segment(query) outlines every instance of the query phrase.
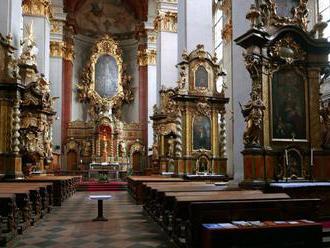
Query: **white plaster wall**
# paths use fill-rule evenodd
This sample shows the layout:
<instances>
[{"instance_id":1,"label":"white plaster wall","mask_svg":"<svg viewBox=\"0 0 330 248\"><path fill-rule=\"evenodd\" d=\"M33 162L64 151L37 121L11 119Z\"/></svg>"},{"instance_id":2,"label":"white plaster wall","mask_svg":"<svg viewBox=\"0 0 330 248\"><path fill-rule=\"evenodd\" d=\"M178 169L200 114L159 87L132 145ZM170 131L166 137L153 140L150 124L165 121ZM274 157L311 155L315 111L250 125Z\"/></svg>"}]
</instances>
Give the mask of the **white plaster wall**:
<instances>
[{"instance_id":1,"label":"white plaster wall","mask_svg":"<svg viewBox=\"0 0 330 248\"><path fill-rule=\"evenodd\" d=\"M89 57L91 46L92 48L93 41L92 39L88 39L82 36L78 35L75 39L75 47L74 45L75 53L75 57L73 67L73 83L72 90L73 88L72 97L72 121L76 120L80 120L87 121L87 107L83 104L78 101L77 94L77 90L76 86L79 81L81 72L86 62Z\"/></svg>"},{"instance_id":2,"label":"white plaster wall","mask_svg":"<svg viewBox=\"0 0 330 248\"><path fill-rule=\"evenodd\" d=\"M127 73L132 76L132 82L131 86L133 91L134 97L134 101L129 104L124 104L123 108L122 109L122 120L128 123L133 122L138 122L139 120L139 75L136 54L137 56L137 41L135 40L126 40L121 42L121 47L123 51L123 61L127 66Z\"/></svg>"},{"instance_id":3,"label":"white plaster wall","mask_svg":"<svg viewBox=\"0 0 330 248\"><path fill-rule=\"evenodd\" d=\"M241 152L244 148L243 143L243 134L245 126L244 119L241 113L239 103L245 104L248 100L251 87L251 80L249 75L246 69L244 64L244 60L242 55L243 49L235 44L233 44L232 65L232 86L233 118L233 161L234 179L238 181L242 180L244 175L243 164L243 157ZM234 0L232 7L233 35L233 40L243 34L250 29L250 23L245 19L246 14L249 10L251 4L254 3L254 0Z\"/></svg>"},{"instance_id":4,"label":"white plaster wall","mask_svg":"<svg viewBox=\"0 0 330 248\"><path fill-rule=\"evenodd\" d=\"M36 45L39 51L37 57L37 62L38 70L39 72L44 74L47 79L49 79L49 68L50 46L50 27L49 20L46 18L34 16L25 16L23 17L24 29L24 37L26 34L26 25L30 25L32 21L33 23L33 27L34 39L36 43Z\"/></svg>"},{"instance_id":5,"label":"white plaster wall","mask_svg":"<svg viewBox=\"0 0 330 248\"><path fill-rule=\"evenodd\" d=\"M177 33L165 32L160 32L158 39L158 43L159 47L157 45L157 51L161 57L157 62L159 66L157 73L160 77L158 82L163 85L167 88L172 87L176 87L177 85L176 80L177 82L177 70L176 66L177 62L177 48L178 44L177 37Z\"/></svg>"},{"instance_id":6,"label":"white plaster wall","mask_svg":"<svg viewBox=\"0 0 330 248\"><path fill-rule=\"evenodd\" d=\"M61 145L61 121L60 117L62 116L62 108L61 104L62 100L62 75L63 71L62 66L62 58L52 57L50 59L50 65L52 69L50 70L50 74L49 76L51 81L50 89L51 87L51 93L53 97L61 97L55 101L54 108L56 112L56 116L53 127L53 143L54 147L57 145Z\"/></svg>"},{"instance_id":7,"label":"white plaster wall","mask_svg":"<svg viewBox=\"0 0 330 248\"><path fill-rule=\"evenodd\" d=\"M156 103L157 105L157 98L158 92L156 91L157 77L157 73L156 66L154 65L149 65L148 68L148 141L149 147L152 147L153 141L153 133L152 122L149 117L153 115L153 107Z\"/></svg>"},{"instance_id":8,"label":"white plaster wall","mask_svg":"<svg viewBox=\"0 0 330 248\"><path fill-rule=\"evenodd\" d=\"M13 45L17 48L19 49L16 54L17 56L20 52L20 39L21 41L23 37L23 29L22 4L22 0L1 0L0 3L0 32L4 37L11 33L13 37Z\"/></svg>"},{"instance_id":9,"label":"white plaster wall","mask_svg":"<svg viewBox=\"0 0 330 248\"><path fill-rule=\"evenodd\" d=\"M213 44L213 23L212 4L213 0L178 0L178 33L179 43L178 56L179 62L182 53L184 49L187 49L188 53L195 49L198 44L203 44L207 52L213 53L214 49Z\"/></svg>"}]
</instances>

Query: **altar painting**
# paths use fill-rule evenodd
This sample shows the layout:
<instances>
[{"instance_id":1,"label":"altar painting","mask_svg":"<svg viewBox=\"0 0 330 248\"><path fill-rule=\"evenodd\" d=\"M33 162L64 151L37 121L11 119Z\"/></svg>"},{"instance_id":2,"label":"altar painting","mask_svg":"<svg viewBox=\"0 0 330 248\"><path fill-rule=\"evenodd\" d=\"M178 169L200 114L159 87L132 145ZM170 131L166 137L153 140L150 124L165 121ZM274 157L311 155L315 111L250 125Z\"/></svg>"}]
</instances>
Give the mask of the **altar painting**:
<instances>
[{"instance_id":1,"label":"altar painting","mask_svg":"<svg viewBox=\"0 0 330 248\"><path fill-rule=\"evenodd\" d=\"M293 16L293 9L297 7L299 3L299 0L274 0L274 1L276 5L276 14L281 17L289 17Z\"/></svg>"},{"instance_id":2,"label":"altar painting","mask_svg":"<svg viewBox=\"0 0 330 248\"><path fill-rule=\"evenodd\" d=\"M114 57L109 55L103 55L98 58L96 65L95 63L95 91L102 97L110 98L117 94L118 86L118 66L116 61Z\"/></svg>"},{"instance_id":3,"label":"altar painting","mask_svg":"<svg viewBox=\"0 0 330 248\"><path fill-rule=\"evenodd\" d=\"M306 140L306 113L305 90L305 81L303 77L294 70L281 70L273 73L272 86L272 111L273 139L298 140Z\"/></svg>"},{"instance_id":4,"label":"altar painting","mask_svg":"<svg viewBox=\"0 0 330 248\"><path fill-rule=\"evenodd\" d=\"M208 88L208 73L204 66L199 66L197 70L196 69L195 83L195 87L206 88Z\"/></svg>"},{"instance_id":5,"label":"altar painting","mask_svg":"<svg viewBox=\"0 0 330 248\"><path fill-rule=\"evenodd\" d=\"M208 117L204 116L196 116L193 123L193 149L196 150L201 149L210 150L211 148L211 125L210 120Z\"/></svg>"}]
</instances>

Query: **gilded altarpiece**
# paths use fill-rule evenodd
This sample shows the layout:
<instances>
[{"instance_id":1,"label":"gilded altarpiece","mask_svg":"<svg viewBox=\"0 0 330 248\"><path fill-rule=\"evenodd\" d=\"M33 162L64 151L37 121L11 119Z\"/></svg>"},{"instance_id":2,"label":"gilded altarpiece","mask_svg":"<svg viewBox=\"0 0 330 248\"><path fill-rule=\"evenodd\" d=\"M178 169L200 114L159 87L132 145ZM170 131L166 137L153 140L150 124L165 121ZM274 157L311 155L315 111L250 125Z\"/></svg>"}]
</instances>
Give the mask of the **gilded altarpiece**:
<instances>
[{"instance_id":1,"label":"gilded altarpiece","mask_svg":"<svg viewBox=\"0 0 330 248\"><path fill-rule=\"evenodd\" d=\"M90 163L118 163L127 165L131 163L133 171L140 173L145 165L143 160L136 161L137 154L143 158L145 157L145 152L144 145L141 144L143 127L137 123L126 123L122 121L122 113L121 109L124 104L129 104L134 98L131 85L133 79L126 72L126 66L123 62L121 49L118 42L109 35L107 35L96 41L91 51L89 59L82 71L80 80L77 85L78 100L83 103L88 107L88 113L89 121L81 121L79 120L69 123L68 136L64 150L67 167L66 170L71 171L82 169L87 169ZM131 161L135 160L135 164Z\"/></svg>"},{"instance_id":2,"label":"gilded altarpiece","mask_svg":"<svg viewBox=\"0 0 330 248\"><path fill-rule=\"evenodd\" d=\"M224 76L225 74L217 63L216 58L205 51L203 45L198 45L196 49L189 54L185 53L182 56L182 61L177 65L180 77L178 81L178 86L174 89L161 89L160 93L161 99L160 107L155 106L154 113L152 117L155 136L153 148L153 169L155 173L162 172L172 172L179 175L201 173L226 174L226 158L224 152L224 126L220 123L224 121L225 105L230 100L225 97L223 91L219 92L217 90L216 83L219 76Z\"/></svg>"},{"instance_id":3,"label":"gilded altarpiece","mask_svg":"<svg viewBox=\"0 0 330 248\"><path fill-rule=\"evenodd\" d=\"M247 17L251 22L251 29L234 41L245 49L244 56L246 67L251 77L252 84L249 101L242 108L242 113L245 119L246 123L243 139L245 148L242 152L244 157L244 183L257 182L306 179L321 179L330 178L329 161L329 153L322 142L321 124L320 111L320 81L328 66L328 55L330 51L330 43L322 37L326 24L320 21L308 32L307 27L307 21L308 15L307 0L291 1L262 0L256 5L252 5Z\"/></svg>"}]
</instances>

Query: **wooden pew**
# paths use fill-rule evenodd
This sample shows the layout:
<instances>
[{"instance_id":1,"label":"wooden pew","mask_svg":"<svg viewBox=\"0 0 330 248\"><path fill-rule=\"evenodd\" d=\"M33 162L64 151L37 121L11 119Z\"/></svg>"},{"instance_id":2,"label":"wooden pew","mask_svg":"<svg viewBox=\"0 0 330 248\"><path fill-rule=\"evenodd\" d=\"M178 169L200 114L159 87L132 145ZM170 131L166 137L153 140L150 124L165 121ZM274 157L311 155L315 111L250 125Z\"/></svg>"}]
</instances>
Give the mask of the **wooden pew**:
<instances>
[{"instance_id":1,"label":"wooden pew","mask_svg":"<svg viewBox=\"0 0 330 248\"><path fill-rule=\"evenodd\" d=\"M2 216L1 223L1 224L4 228L2 231L2 243L4 244L16 236L17 232L18 210L16 206L16 198L15 194L7 193L0 193L0 216Z\"/></svg>"},{"instance_id":2,"label":"wooden pew","mask_svg":"<svg viewBox=\"0 0 330 248\"><path fill-rule=\"evenodd\" d=\"M212 224L203 224L202 229L202 238L201 247L206 248L219 247L228 248L235 247L274 248L283 247L308 248L312 247L318 248L322 248L322 225L314 222L299 220L297 221L283 222L283 223L276 221L267 221L252 223L254 225L248 226L240 225L236 223Z\"/></svg>"},{"instance_id":3,"label":"wooden pew","mask_svg":"<svg viewBox=\"0 0 330 248\"><path fill-rule=\"evenodd\" d=\"M181 178L174 178L159 176L130 176L128 177L127 178L128 186L128 190L129 194L133 197L137 204L141 204L142 202L143 197L142 184L145 182L176 182L185 181Z\"/></svg>"},{"instance_id":4,"label":"wooden pew","mask_svg":"<svg viewBox=\"0 0 330 248\"><path fill-rule=\"evenodd\" d=\"M201 247L201 229L203 223L221 223L241 220L248 221L261 221L272 220L276 221L285 220L314 219L316 218L317 209L320 202L320 199L262 199L257 199L243 200L241 199L237 200L205 202L191 202L188 208L188 217L185 221L185 233L182 237L177 237L183 246L194 247Z\"/></svg>"}]
</instances>

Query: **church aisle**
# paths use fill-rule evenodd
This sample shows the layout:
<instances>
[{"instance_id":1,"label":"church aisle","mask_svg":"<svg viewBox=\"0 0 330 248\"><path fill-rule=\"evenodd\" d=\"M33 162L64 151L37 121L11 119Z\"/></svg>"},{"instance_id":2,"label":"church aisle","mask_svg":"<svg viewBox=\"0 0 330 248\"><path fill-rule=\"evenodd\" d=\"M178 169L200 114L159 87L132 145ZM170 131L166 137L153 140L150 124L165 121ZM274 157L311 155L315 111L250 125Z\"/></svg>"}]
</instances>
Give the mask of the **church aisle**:
<instances>
[{"instance_id":1,"label":"church aisle","mask_svg":"<svg viewBox=\"0 0 330 248\"><path fill-rule=\"evenodd\" d=\"M98 192L92 194L112 194L112 199L108 201L104 201L104 216L110 221L104 222L95 222L90 221L97 216L97 201L92 201L87 198L92 192L78 192L64 203L62 207L54 209L52 214L48 215L33 227L26 231L23 235L19 235L17 239L13 242L13 247L59 247L63 248L70 247L82 247L95 248L99 247L124 248L140 248L156 247L167 248L171 246L168 238L153 221L142 214L142 207L135 204L126 191L118 191L116 192Z\"/></svg>"}]
</instances>

